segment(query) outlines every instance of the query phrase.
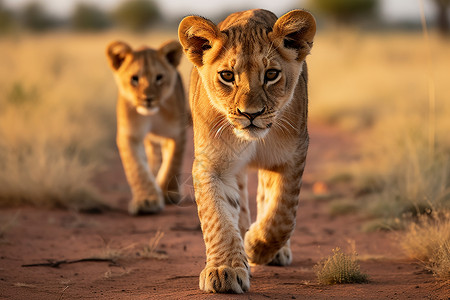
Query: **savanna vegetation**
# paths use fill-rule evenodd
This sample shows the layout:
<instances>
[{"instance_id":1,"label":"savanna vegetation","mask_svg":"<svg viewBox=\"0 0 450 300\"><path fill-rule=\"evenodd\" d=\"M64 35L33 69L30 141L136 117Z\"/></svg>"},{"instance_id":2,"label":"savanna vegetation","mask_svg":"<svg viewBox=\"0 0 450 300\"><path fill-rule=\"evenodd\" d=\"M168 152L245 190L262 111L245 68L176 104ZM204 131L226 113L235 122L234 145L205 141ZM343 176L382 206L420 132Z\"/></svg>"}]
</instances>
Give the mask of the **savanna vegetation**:
<instances>
[{"instance_id":1,"label":"savanna vegetation","mask_svg":"<svg viewBox=\"0 0 450 300\"><path fill-rule=\"evenodd\" d=\"M115 114L116 88L105 57L105 47L111 41L120 37L138 46L145 43L158 45L170 37L166 34L157 34L142 36L135 36L116 32L105 34L86 34L68 35L61 33L54 33L37 36L25 35L2 39L0 43L0 63L4 70L0 75L0 206L28 204L39 206L72 208L84 210L97 207L100 200L91 182L92 176L100 171L115 150Z\"/></svg>"},{"instance_id":2,"label":"savanna vegetation","mask_svg":"<svg viewBox=\"0 0 450 300\"><path fill-rule=\"evenodd\" d=\"M450 50L449 41L433 34L427 39L420 33L365 33L345 30L321 33L316 40L313 54L310 59L311 96L310 111L312 122L322 122L341 129L358 139L357 158L335 165L331 165L326 169L329 185L350 185L354 200L343 199L334 201L333 211L352 212L357 210L373 219L364 226L364 230L393 229L404 229L406 237L401 239L409 252L414 251L413 240L420 244L427 244L427 258L419 257L434 270L448 268L449 254L448 247L449 237L445 234L438 237L423 232L448 232L450 228L447 220L450 203L450 142L448 138L450 105L448 99L450 88L446 81L446 75L450 60L447 54ZM434 218L439 215L439 221L429 222L421 221L424 215ZM410 254L412 258L418 255Z\"/></svg>"},{"instance_id":3,"label":"savanna vegetation","mask_svg":"<svg viewBox=\"0 0 450 300\"><path fill-rule=\"evenodd\" d=\"M407 255L423 262L438 278L449 279L450 259L450 225L449 221L450 199L450 111L448 73L450 66L450 41L432 32L427 39L419 32L358 31L344 26L336 30L323 30L318 33L312 53L308 59L310 74L310 122L338 128L357 140L357 148L348 150L357 154L353 160L331 165L324 170L324 178L317 178L332 186L345 186L346 193L342 199L338 197L334 203L344 203L345 207L334 205L335 213L356 212L367 215L372 221L366 224L365 230L400 229L399 240ZM0 206L29 205L87 210L105 205L92 184L92 177L105 167L115 151L115 112L116 90L104 53L106 45L112 40L122 39L136 46L146 44L156 47L169 38L176 38L176 32L148 32L136 34L114 30L95 33L79 33L49 32L38 35L22 32L0 38L0 152ZM96 7L79 5L71 21L74 27L82 31L90 27L107 28L111 22ZM27 9L29 26L44 30L55 22L38 6ZM0 5L1 31L9 31L14 27L12 13ZM126 12L131 6L110 14L134 30L147 25L127 23ZM189 76L190 65L184 60L181 69L186 83ZM157 8L148 7L148 13L153 9L154 17L158 15ZM335 251L339 259L348 258Z\"/></svg>"}]
</instances>

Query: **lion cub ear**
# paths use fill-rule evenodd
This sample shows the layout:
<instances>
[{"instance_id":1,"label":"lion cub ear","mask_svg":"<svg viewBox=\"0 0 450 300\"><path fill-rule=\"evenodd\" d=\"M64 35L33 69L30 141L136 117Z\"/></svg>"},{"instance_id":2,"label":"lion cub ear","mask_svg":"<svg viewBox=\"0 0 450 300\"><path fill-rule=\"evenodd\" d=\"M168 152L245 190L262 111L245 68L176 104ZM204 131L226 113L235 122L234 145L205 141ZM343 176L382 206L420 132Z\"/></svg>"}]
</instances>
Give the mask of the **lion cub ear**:
<instances>
[{"instance_id":1,"label":"lion cub ear","mask_svg":"<svg viewBox=\"0 0 450 300\"><path fill-rule=\"evenodd\" d=\"M119 41L114 41L107 46L106 54L111 68L114 70L118 70L124 61L127 55L131 54L133 52L132 51L131 47L127 44L123 42Z\"/></svg>"},{"instance_id":2,"label":"lion cub ear","mask_svg":"<svg viewBox=\"0 0 450 300\"><path fill-rule=\"evenodd\" d=\"M187 16L180 22L178 33L179 39L185 53L188 58L195 66L200 67L207 61L209 56L213 57L213 56L218 54L221 49L225 39L225 34L221 33L217 26L212 22L204 18L196 16Z\"/></svg>"},{"instance_id":3,"label":"lion cub ear","mask_svg":"<svg viewBox=\"0 0 450 300\"><path fill-rule=\"evenodd\" d=\"M273 26L273 31L269 33L269 37L278 48L282 55L289 57L293 50L297 52L295 59L300 61L305 59L305 57L309 54L313 44L313 40L316 30L316 23L314 17L309 12L302 10L293 10L279 18Z\"/></svg>"},{"instance_id":4,"label":"lion cub ear","mask_svg":"<svg viewBox=\"0 0 450 300\"><path fill-rule=\"evenodd\" d=\"M159 54L163 57L172 65L176 68L179 64L181 59L182 53L182 48L179 42L175 41L170 41L162 45L158 51Z\"/></svg>"}]
</instances>

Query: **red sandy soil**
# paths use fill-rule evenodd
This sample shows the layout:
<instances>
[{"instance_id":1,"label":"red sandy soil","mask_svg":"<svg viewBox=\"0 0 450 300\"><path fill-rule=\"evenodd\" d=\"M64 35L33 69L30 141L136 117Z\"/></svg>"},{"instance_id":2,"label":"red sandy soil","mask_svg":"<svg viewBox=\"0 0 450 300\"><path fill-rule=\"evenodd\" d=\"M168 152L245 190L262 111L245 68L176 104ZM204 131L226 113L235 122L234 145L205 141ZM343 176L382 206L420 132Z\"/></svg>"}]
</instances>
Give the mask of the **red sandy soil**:
<instances>
[{"instance_id":1,"label":"red sandy soil","mask_svg":"<svg viewBox=\"0 0 450 300\"><path fill-rule=\"evenodd\" d=\"M367 221L362 215L354 214L332 217L329 213L329 200L318 197L311 191L315 183L320 182L322 168L328 163L352 161L356 143L337 130L314 124L310 130L311 140L308 162L298 213L296 229L291 240L293 255L293 264L287 267L261 266L252 267L251 290L243 295L221 295L204 293L198 289L198 276L205 264L205 251L189 180L184 185L186 196L179 206L168 206L161 214L148 216L132 217L125 212L130 194L118 156L114 159L108 169L100 173L95 181L105 201L117 209L99 214L83 214L71 211L37 209L28 207L0 210L0 225L9 224L0 240L0 299L203 299L207 298L228 299L450 299L450 288L448 283L438 281L419 264L405 258L395 239L395 233L383 232L363 233L360 226ZM312 267L321 259L331 254L332 249L339 247L348 252L353 244L361 259L361 271L369 275L371 281L367 284L319 285ZM110 254L121 253L115 262L78 262L70 264L62 264L57 268L45 266L25 267L21 265L55 261L99 257L106 252ZM141 253L143 248L160 230L164 235L158 244L153 258L143 258ZM254 171L250 176L249 192L253 210L255 206L256 181ZM185 173L188 178L193 157L191 143L186 154ZM334 193L333 187L328 187L328 193Z\"/></svg>"}]
</instances>

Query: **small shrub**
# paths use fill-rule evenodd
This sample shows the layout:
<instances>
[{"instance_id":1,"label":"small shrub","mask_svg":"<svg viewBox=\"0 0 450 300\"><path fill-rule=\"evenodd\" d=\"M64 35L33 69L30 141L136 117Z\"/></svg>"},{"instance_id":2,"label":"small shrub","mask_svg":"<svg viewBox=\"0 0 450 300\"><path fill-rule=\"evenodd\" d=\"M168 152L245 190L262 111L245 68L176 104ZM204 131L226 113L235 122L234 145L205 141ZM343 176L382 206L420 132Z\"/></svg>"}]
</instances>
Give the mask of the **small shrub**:
<instances>
[{"instance_id":1,"label":"small shrub","mask_svg":"<svg viewBox=\"0 0 450 300\"><path fill-rule=\"evenodd\" d=\"M360 272L360 267L356 259L356 253L350 255L342 252L340 248L333 249L333 254L327 258L319 262L314 268L317 277L320 284L334 284L357 283L368 283L368 276Z\"/></svg>"}]
</instances>

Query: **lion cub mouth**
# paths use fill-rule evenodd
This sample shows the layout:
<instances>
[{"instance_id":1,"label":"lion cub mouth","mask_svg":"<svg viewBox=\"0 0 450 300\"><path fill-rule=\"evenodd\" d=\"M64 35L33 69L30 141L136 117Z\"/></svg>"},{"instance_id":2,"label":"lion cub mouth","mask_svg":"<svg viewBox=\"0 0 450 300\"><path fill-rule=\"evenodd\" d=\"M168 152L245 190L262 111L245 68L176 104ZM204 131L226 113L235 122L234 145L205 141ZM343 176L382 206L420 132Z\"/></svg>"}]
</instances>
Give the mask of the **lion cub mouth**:
<instances>
[{"instance_id":1,"label":"lion cub mouth","mask_svg":"<svg viewBox=\"0 0 450 300\"><path fill-rule=\"evenodd\" d=\"M155 106L150 107L144 106L137 106L136 111L140 114L145 116L149 116L157 114L159 111L159 107Z\"/></svg>"},{"instance_id":2,"label":"lion cub mouth","mask_svg":"<svg viewBox=\"0 0 450 300\"><path fill-rule=\"evenodd\" d=\"M141 101L138 101L136 108L137 112L142 115L147 116L153 115L159 112L159 107L155 101L151 98L147 98Z\"/></svg>"},{"instance_id":3,"label":"lion cub mouth","mask_svg":"<svg viewBox=\"0 0 450 300\"><path fill-rule=\"evenodd\" d=\"M252 123L247 126L243 128L235 127L234 127L233 131L235 135L239 138L247 140L256 140L264 138L267 134L268 133L271 126L267 126L264 128L258 127Z\"/></svg>"}]
</instances>

